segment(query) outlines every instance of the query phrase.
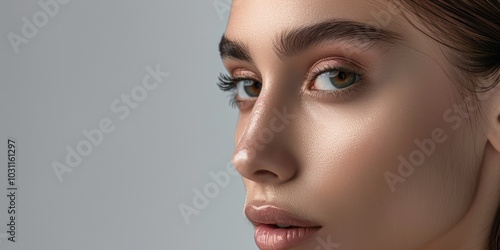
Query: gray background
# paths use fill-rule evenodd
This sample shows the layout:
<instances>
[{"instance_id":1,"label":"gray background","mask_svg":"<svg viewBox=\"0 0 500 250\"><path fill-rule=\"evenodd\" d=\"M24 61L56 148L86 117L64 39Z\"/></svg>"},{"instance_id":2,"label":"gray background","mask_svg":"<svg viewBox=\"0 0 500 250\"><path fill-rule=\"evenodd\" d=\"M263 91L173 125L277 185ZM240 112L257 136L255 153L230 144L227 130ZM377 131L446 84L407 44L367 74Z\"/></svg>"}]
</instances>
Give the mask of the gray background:
<instances>
[{"instance_id":1,"label":"gray background","mask_svg":"<svg viewBox=\"0 0 500 250\"><path fill-rule=\"evenodd\" d=\"M187 225L178 209L180 204L192 205L193 189L201 190L213 181L209 173L224 171L231 157L237 112L228 105L228 94L220 92L215 84L218 73L224 71L216 47L227 23L228 12L215 9L214 2L223 8L229 6L229 0L207 0L185 1L147 0L71 1L65 5L59 4L60 10L25 44L20 44L17 54L8 38L10 32L22 36L23 16L30 20L43 10L36 0L5 0L0 2L0 243L1 249L254 249L252 226L243 217L244 188L240 176L231 176L229 185L221 190ZM95 129L102 118L109 118L115 127L115 131L104 135L102 143L94 148L72 172L63 175L63 181L59 182L52 168L53 162L65 163L66 146L73 148L85 138L80 131ZM146 98L123 120L109 108L114 101L141 84L142 78L147 75L146 66L157 66L170 74L157 88L148 92ZM7 228L7 138L15 138L17 146L17 227L16 244L5 239Z\"/></svg>"}]
</instances>

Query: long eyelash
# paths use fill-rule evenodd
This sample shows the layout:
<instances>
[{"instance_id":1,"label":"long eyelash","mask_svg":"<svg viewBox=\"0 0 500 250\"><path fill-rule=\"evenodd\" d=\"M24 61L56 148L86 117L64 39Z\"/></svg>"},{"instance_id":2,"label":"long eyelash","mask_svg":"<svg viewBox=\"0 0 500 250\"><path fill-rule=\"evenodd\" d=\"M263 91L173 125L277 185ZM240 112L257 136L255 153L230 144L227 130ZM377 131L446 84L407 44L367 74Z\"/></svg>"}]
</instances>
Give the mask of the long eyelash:
<instances>
[{"instance_id":1,"label":"long eyelash","mask_svg":"<svg viewBox=\"0 0 500 250\"><path fill-rule=\"evenodd\" d=\"M360 79L363 75L363 72L359 72L358 70L354 69L347 68L342 66L335 66L333 67L329 66L325 66L320 69L315 71L313 77L313 79L324 73L334 71L345 71L351 73L355 73L353 74L359 75Z\"/></svg>"},{"instance_id":2,"label":"long eyelash","mask_svg":"<svg viewBox=\"0 0 500 250\"><path fill-rule=\"evenodd\" d=\"M239 104L236 97L237 95L236 91L236 86L237 82L241 79L235 78L227 74L220 73L218 77L219 83L218 81L217 85L221 91L228 92L232 92L230 96L229 104L231 108L236 108L240 105Z\"/></svg>"},{"instance_id":3,"label":"long eyelash","mask_svg":"<svg viewBox=\"0 0 500 250\"><path fill-rule=\"evenodd\" d=\"M246 78L241 78L233 77L227 74L219 73L217 85L221 91L228 92L232 92L230 97L229 104L231 107L236 108L238 107L240 103L237 99L236 87L238 82L244 80L253 80ZM336 71L344 71L356 74L360 77L360 82L363 78L364 73L356 69L349 68L341 66L325 66L320 69L315 70L309 77L309 81L316 78L320 75L327 72ZM346 96L354 94L357 91L353 88L347 88L339 91L328 93L323 94L334 96ZM319 93L315 93L315 95L320 95ZM339 93L342 92L342 94Z\"/></svg>"},{"instance_id":4,"label":"long eyelash","mask_svg":"<svg viewBox=\"0 0 500 250\"><path fill-rule=\"evenodd\" d=\"M227 74L220 73L220 74L218 77L219 83L218 81L217 85L219 88L221 90L225 92L234 90L236 87L236 79Z\"/></svg>"}]
</instances>

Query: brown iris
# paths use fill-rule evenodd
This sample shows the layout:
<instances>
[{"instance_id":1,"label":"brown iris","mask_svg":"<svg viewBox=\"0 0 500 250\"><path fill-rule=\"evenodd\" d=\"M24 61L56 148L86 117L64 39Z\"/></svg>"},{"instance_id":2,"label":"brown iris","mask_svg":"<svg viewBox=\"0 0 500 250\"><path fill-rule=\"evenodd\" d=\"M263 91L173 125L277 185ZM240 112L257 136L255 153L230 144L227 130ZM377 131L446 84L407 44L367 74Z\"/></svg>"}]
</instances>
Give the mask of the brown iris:
<instances>
[{"instance_id":1,"label":"brown iris","mask_svg":"<svg viewBox=\"0 0 500 250\"><path fill-rule=\"evenodd\" d=\"M250 97L257 97L260 93L262 86L263 85L259 82L247 80L247 81L244 82L244 90L246 94Z\"/></svg>"},{"instance_id":2,"label":"brown iris","mask_svg":"<svg viewBox=\"0 0 500 250\"><path fill-rule=\"evenodd\" d=\"M343 71L339 71L335 70L327 73L327 76L334 87L339 89L347 87L357 81L357 74L353 72Z\"/></svg>"}]
</instances>

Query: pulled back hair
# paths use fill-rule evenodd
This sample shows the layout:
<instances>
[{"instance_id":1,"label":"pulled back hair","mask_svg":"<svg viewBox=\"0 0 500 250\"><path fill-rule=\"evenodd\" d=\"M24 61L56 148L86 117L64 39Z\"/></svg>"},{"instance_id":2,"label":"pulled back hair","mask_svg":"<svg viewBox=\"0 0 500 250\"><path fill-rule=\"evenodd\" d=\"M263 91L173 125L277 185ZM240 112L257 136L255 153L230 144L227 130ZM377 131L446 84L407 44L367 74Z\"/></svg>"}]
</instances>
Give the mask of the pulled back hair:
<instances>
[{"instance_id":1,"label":"pulled back hair","mask_svg":"<svg viewBox=\"0 0 500 250\"><path fill-rule=\"evenodd\" d=\"M460 71L463 80L458 82L460 89L475 93L491 90L498 84L500 76L500 4L499 0L414 0L393 0L409 12L416 16L429 32L422 31L445 47L448 58L454 67ZM500 250L500 207L498 207L489 238L488 250ZM480 84L477 78L486 79L487 85Z\"/></svg>"}]
</instances>

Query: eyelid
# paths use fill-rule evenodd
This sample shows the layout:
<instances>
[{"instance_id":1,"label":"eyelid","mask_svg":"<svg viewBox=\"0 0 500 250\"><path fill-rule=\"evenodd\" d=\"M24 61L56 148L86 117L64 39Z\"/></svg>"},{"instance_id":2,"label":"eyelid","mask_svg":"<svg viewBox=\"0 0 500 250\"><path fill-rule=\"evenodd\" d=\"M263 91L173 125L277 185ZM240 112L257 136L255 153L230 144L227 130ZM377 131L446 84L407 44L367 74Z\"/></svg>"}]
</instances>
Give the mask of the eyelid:
<instances>
[{"instance_id":1,"label":"eyelid","mask_svg":"<svg viewBox=\"0 0 500 250\"><path fill-rule=\"evenodd\" d=\"M331 71L335 69L341 69L352 72L361 76L364 74L364 67L360 64L349 59L345 58L334 57L330 57L321 60L317 62L310 68L306 74L306 80L308 85L320 75L323 73Z\"/></svg>"},{"instance_id":2,"label":"eyelid","mask_svg":"<svg viewBox=\"0 0 500 250\"><path fill-rule=\"evenodd\" d=\"M346 101L355 96L355 95L369 84L363 76L365 72L363 65L346 58L334 57L328 57L317 62L310 67L306 74L306 79L304 85L303 83L301 93L310 96L316 99L322 100L326 102ZM336 69L341 69L352 72L360 76L360 80L356 83L343 89L333 90L314 90L310 88L315 82L316 78L323 73L332 71Z\"/></svg>"},{"instance_id":3,"label":"eyelid","mask_svg":"<svg viewBox=\"0 0 500 250\"><path fill-rule=\"evenodd\" d=\"M258 76L250 70L241 68L238 68L231 71L229 76L232 82L232 88L233 94L231 98L231 105L238 108L240 112L248 109L255 101L258 98L256 97L241 99L238 94L238 83L243 81L262 82Z\"/></svg>"},{"instance_id":4,"label":"eyelid","mask_svg":"<svg viewBox=\"0 0 500 250\"><path fill-rule=\"evenodd\" d=\"M235 79L242 80L251 80L261 82L260 77L259 78L256 74L249 70L240 68L237 68L231 72L231 76Z\"/></svg>"},{"instance_id":5,"label":"eyelid","mask_svg":"<svg viewBox=\"0 0 500 250\"><path fill-rule=\"evenodd\" d=\"M350 59L343 57L328 57L314 63L313 66L308 69L305 76L305 82L302 84L301 93L311 96L315 98L330 102L331 101L348 100L367 85L366 80L362 77L365 72L363 65ZM330 72L334 70L345 70L356 74L360 76L360 80L355 84L342 89L334 90L312 90L311 86L315 81L318 76L326 72ZM263 83L260 77L252 71L246 68L238 68L231 71L230 77L233 81L232 89L236 89L236 82L247 80ZM257 97L246 100L238 100L237 94L234 99L239 104L247 104L247 106L254 102Z\"/></svg>"}]
</instances>

